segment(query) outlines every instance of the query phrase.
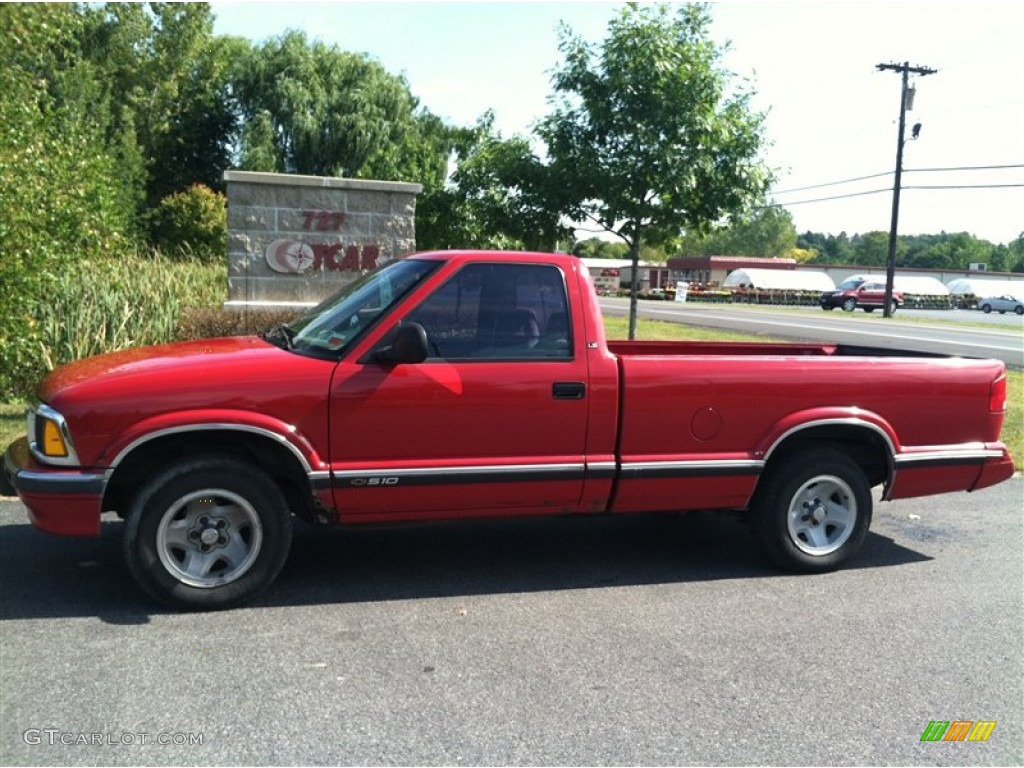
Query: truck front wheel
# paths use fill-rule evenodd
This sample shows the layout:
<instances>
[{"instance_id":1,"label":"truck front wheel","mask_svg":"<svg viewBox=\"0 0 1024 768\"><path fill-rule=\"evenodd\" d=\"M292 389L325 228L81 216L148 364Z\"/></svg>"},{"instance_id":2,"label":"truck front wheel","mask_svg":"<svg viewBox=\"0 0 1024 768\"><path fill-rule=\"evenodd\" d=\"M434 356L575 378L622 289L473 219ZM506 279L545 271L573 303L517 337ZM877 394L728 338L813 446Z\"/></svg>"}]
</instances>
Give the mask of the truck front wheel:
<instances>
[{"instance_id":1,"label":"truck front wheel","mask_svg":"<svg viewBox=\"0 0 1024 768\"><path fill-rule=\"evenodd\" d=\"M288 507L277 485L254 467L240 460L217 457L200 457L173 465L147 482L136 495L127 517L123 546L127 566L140 586L155 599L174 607L192 609L223 609L251 600L275 579L289 554L292 531Z\"/></svg>"},{"instance_id":2,"label":"truck front wheel","mask_svg":"<svg viewBox=\"0 0 1024 768\"><path fill-rule=\"evenodd\" d=\"M755 533L762 548L771 560L784 569L812 573L829 571L838 567L858 551L867 534L872 514L872 499L869 485L863 471L845 455L835 450L825 449L799 452L787 458L786 463L772 470L758 489L752 507Z\"/></svg>"}]
</instances>

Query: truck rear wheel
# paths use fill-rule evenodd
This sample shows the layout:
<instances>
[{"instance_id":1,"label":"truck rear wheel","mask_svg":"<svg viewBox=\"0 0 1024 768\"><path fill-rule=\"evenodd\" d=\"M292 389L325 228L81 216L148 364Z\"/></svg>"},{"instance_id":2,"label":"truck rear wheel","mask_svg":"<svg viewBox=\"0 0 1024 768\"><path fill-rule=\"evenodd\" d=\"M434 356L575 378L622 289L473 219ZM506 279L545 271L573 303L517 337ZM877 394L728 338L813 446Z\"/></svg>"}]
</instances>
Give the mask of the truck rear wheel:
<instances>
[{"instance_id":1,"label":"truck rear wheel","mask_svg":"<svg viewBox=\"0 0 1024 768\"><path fill-rule=\"evenodd\" d=\"M784 464L772 470L759 487L752 505L755 533L762 548L771 560L784 569L810 573L830 571L840 566L860 549L867 534L872 514L872 499L869 484L862 470L844 454L832 449L801 451L789 457Z\"/></svg>"},{"instance_id":2,"label":"truck rear wheel","mask_svg":"<svg viewBox=\"0 0 1024 768\"><path fill-rule=\"evenodd\" d=\"M243 461L218 457L200 457L173 465L147 482L136 495L128 513L123 544L125 560L134 578L149 595L170 606L191 609L223 609L248 601L268 587L280 572L290 549L292 530L288 507L276 483Z\"/></svg>"}]
</instances>

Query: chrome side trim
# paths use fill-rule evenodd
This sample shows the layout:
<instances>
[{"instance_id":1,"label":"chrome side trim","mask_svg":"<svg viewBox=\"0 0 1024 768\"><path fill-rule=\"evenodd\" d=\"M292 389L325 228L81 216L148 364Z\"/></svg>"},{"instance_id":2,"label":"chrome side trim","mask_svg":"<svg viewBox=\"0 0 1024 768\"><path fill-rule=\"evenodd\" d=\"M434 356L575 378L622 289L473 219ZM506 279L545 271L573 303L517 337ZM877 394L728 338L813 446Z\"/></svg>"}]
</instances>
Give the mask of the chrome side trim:
<instances>
[{"instance_id":1,"label":"chrome side trim","mask_svg":"<svg viewBox=\"0 0 1024 768\"><path fill-rule=\"evenodd\" d=\"M469 476L485 474L517 474L525 472L550 472L555 473L578 472L584 470L584 463L543 464L489 465L471 466L392 469L342 470L333 470L334 479L345 479L353 477L424 477L442 474L449 475Z\"/></svg>"},{"instance_id":2,"label":"chrome side trim","mask_svg":"<svg viewBox=\"0 0 1024 768\"><path fill-rule=\"evenodd\" d=\"M347 470L334 470L332 474L334 481L345 488L372 486L451 485L494 482L522 482L552 480L582 479L585 471L584 462L541 464L491 465L469 466Z\"/></svg>"},{"instance_id":3,"label":"chrome side trim","mask_svg":"<svg viewBox=\"0 0 1024 768\"><path fill-rule=\"evenodd\" d=\"M717 469L724 468L761 470L766 462L759 460L687 460L683 461L658 461L636 462L624 462L621 468L635 470L658 469Z\"/></svg>"},{"instance_id":4,"label":"chrome side trim","mask_svg":"<svg viewBox=\"0 0 1024 768\"><path fill-rule=\"evenodd\" d=\"M593 479L614 478L618 471L618 463L614 461L604 461L602 462L586 462L586 473L588 478Z\"/></svg>"},{"instance_id":5,"label":"chrome side trim","mask_svg":"<svg viewBox=\"0 0 1024 768\"><path fill-rule=\"evenodd\" d=\"M646 477L661 477L665 478L684 477L743 475L760 474L766 463L760 460L729 460L685 460L630 462L623 462L621 468L621 478L626 479L634 479Z\"/></svg>"},{"instance_id":6,"label":"chrome side trim","mask_svg":"<svg viewBox=\"0 0 1024 768\"><path fill-rule=\"evenodd\" d=\"M234 431L251 433L270 438L287 448L298 461L307 475L313 475L314 471L298 448L280 434L263 428L229 423L211 423L178 426L164 429L149 433L137 439L120 451L111 463L111 468L116 468L125 457L141 445L152 440L176 434L201 431Z\"/></svg>"},{"instance_id":7,"label":"chrome side trim","mask_svg":"<svg viewBox=\"0 0 1024 768\"><path fill-rule=\"evenodd\" d=\"M976 463L981 463L990 458L1001 458L1003 454L1001 450L988 449L981 443L970 443L945 447L929 446L930 450L911 452L903 451L893 457L897 467L904 467L926 464L930 465Z\"/></svg>"}]
</instances>

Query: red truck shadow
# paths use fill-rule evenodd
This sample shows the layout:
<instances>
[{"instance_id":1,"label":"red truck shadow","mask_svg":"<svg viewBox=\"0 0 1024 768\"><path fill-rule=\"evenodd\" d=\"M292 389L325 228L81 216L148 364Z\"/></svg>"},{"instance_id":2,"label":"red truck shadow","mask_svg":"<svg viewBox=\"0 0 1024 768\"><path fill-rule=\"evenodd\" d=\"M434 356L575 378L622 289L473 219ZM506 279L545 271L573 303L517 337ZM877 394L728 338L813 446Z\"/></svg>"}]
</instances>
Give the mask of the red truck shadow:
<instances>
[{"instance_id":1,"label":"red truck shadow","mask_svg":"<svg viewBox=\"0 0 1024 768\"><path fill-rule=\"evenodd\" d=\"M301 605L323 605L460 596L606 588L742 579L761 579L787 575L766 562L752 540L748 526L738 516L715 513L475 521L329 530L297 523L290 558L277 582L249 607L262 608ZM171 612L148 599L132 581L121 556L121 522L105 522L99 539L67 539L40 533L27 524L0 525L0 620L95 616L114 624L146 623L151 615ZM884 536L870 533L862 551L845 569L897 566L931 559ZM799 577L813 584L829 575Z\"/></svg>"}]
</instances>

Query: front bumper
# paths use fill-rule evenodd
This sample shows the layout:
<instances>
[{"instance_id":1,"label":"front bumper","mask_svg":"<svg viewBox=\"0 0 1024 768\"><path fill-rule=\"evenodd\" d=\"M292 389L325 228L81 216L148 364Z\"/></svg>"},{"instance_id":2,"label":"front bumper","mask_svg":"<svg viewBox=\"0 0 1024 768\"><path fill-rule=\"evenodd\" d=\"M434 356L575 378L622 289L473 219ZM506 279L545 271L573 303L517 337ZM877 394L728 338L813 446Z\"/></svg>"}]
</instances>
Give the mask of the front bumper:
<instances>
[{"instance_id":1,"label":"front bumper","mask_svg":"<svg viewBox=\"0 0 1024 768\"><path fill-rule=\"evenodd\" d=\"M39 529L49 533L71 536L98 536L100 532L100 515L107 474L49 467L39 464L33 459L29 450L27 438L21 438L10 445L4 455L3 470L5 482L12 486L28 510L30 521Z\"/></svg>"}]
</instances>

